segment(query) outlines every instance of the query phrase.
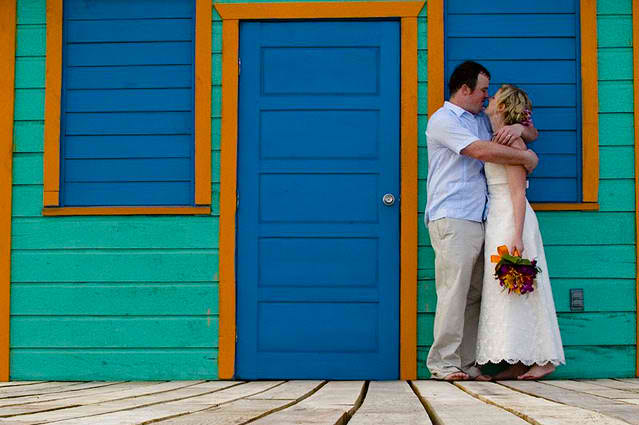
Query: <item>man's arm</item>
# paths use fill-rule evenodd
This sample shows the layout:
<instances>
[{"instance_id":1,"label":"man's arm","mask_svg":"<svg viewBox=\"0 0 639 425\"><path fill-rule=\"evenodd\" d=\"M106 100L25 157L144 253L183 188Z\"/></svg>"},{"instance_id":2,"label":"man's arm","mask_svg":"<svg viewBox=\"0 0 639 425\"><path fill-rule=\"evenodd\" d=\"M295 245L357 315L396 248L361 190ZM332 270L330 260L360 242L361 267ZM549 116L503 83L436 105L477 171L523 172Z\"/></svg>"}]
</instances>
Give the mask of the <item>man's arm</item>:
<instances>
[{"instance_id":1,"label":"man's arm","mask_svg":"<svg viewBox=\"0 0 639 425\"><path fill-rule=\"evenodd\" d=\"M538 157L531 149L523 150L488 141L476 140L461 150L461 154L486 162L490 162L508 165L522 165L530 174L538 164ZM521 139L518 140L521 144Z\"/></svg>"}]
</instances>

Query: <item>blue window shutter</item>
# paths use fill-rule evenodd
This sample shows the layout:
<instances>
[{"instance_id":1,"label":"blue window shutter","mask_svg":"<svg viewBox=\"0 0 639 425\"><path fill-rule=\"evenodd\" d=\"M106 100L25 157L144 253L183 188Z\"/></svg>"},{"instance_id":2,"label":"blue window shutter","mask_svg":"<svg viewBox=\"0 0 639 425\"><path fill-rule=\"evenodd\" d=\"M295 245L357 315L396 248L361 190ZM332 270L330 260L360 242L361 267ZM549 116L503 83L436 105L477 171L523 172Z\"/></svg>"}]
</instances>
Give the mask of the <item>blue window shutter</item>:
<instances>
[{"instance_id":1,"label":"blue window shutter","mask_svg":"<svg viewBox=\"0 0 639 425\"><path fill-rule=\"evenodd\" d=\"M92 0L64 0L61 120L61 206L177 206L194 205L194 0Z\"/></svg>"},{"instance_id":2,"label":"blue window shutter","mask_svg":"<svg viewBox=\"0 0 639 425\"><path fill-rule=\"evenodd\" d=\"M445 73L447 81L455 67L465 60L474 60L485 66L491 74L491 95L504 83L515 84L528 92L533 102L533 116L535 125L540 133L538 140L529 145L540 157L539 166L530 177L530 187L526 195L531 202L580 202L582 197L581 184L582 165L581 152L581 91L580 56L579 2L575 0L541 0L533 2L506 0L487 2L475 0L447 0L445 15Z\"/></svg>"}]
</instances>

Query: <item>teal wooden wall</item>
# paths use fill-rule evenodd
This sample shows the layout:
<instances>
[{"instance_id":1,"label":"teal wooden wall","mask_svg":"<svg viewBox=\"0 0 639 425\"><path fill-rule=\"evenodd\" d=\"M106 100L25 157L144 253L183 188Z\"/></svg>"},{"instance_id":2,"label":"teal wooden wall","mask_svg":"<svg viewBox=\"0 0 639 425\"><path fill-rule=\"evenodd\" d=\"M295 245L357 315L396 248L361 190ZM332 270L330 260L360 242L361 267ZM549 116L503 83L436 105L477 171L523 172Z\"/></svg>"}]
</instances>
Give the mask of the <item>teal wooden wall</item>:
<instances>
[{"instance_id":1,"label":"teal wooden wall","mask_svg":"<svg viewBox=\"0 0 639 425\"><path fill-rule=\"evenodd\" d=\"M635 298L634 161L632 58L632 0L598 0L597 5L598 38L600 181L599 200L601 208L599 212L551 211L538 213L565 351L567 364L557 369L553 378L631 377L635 372L636 307ZM436 299L434 287L433 253L426 229L420 224L419 231L418 359L418 375L422 378L430 376L426 367L426 358L432 339L432 329ZM420 44L420 126L419 137L420 219L426 202L427 151L424 132L427 120L425 98L426 87L425 42ZM581 313L569 313L569 288L584 288L585 311Z\"/></svg>"},{"instance_id":2,"label":"teal wooden wall","mask_svg":"<svg viewBox=\"0 0 639 425\"><path fill-rule=\"evenodd\" d=\"M43 132L46 24L45 0L17 0L18 16L16 65L15 145L13 184L11 321L11 379L89 380L116 379L217 379L218 333L218 252L220 85L219 72L221 43L219 30L215 33L213 59L217 72L213 79L213 185L213 213L209 216L162 216L42 217L43 175Z\"/></svg>"},{"instance_id":3,"label":"teal wooden wall","mask_svg":"<svg viewBox=\"0 0 639 425\"><path fill-rule=\"evenodd\" d=\"M17 0L18 9L12 245L11 346L11 379L215 379L217 375L218 309L218 278L219 150L221 87L221 18L213 11L212 139L213 209L211 216L139 217L41 217L45 50L45 0ZM601 186L600 190L601 212L539 212L568 364L555 372L555 377L600 377L633 376L635 365L635 261L632 84L632 37L631 0L598 0ZM419 18L419 214L418 377L428 377L425 360L432 337L432 322L436 300L434 292L433 254L422 220L426 197L427 153L424 133L427 121L427 19L425 8ZM568 289L574 287L585 288L586 313L569 313Z\"/></svg>"}]
</instances>

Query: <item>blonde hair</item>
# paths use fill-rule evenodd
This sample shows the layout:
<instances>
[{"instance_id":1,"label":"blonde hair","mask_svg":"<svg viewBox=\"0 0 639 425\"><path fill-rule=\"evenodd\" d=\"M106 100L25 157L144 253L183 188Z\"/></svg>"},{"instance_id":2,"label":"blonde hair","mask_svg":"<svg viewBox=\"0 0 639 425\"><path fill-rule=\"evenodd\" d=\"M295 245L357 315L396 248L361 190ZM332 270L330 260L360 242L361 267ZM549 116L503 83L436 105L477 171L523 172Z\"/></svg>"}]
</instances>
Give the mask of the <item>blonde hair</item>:
<instances>
[{"instance_id":1,"label":"blonde hair","mask_svg":"<svg viewBox=\"0 0 639 425\"><path fill-rule=\"evenodd\" d=\"M523 122L529 119L530 114L532 111L532 103L525 91L513 85L507 84L503 84L495 95L497 105L504 105L504 124L507 125Z\"/></svg>"}]
</instances>

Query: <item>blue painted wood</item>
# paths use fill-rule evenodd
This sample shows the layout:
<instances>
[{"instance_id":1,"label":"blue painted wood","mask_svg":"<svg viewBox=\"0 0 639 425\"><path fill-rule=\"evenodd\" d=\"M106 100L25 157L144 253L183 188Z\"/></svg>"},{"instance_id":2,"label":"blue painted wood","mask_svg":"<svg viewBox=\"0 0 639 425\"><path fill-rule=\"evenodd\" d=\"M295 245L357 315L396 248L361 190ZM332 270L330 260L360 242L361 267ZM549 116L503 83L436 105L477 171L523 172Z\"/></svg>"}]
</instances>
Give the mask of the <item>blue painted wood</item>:
<instances>
[{"instance_id":1,"label":"blue painted wood","mask_svg":"<svg viewBox=\"0 0 639 425\"><path fill-rule=\"evenodd\" d=\"M67 42L73 43L80 42L133 42L182 41L190 41L193 36L193 26L190 18L184 19L166 19L158 20L138 19L99 21L94 20L88 21L67 21ZM157 33L164 34L166 38L157 39Z\"/></svg>"},{"instance_id":2,"label":"blue painted wood","mask_svg":"<svg viewBox=\"0 0 639 425\"><path fill-rule=\"evenodd\" d=\"M121 112L168 111L191 111L193 102L193 92L189 87L180 89L125 89L103 90L66 90L66 112Z\"/></svg>"},{"instance_id":3,"label":"blue painted wood","mask_svg":"<svg viewBox=\"0 0 639 425\"><path fill-rule=\"evenodd\" d=\"M449 37L474 37L478 36L487 37L514 37L518 36L527 37L575 37L575 14L529 14L525 16L526 25L521 25L522 17L517 14L502 15L498 14L461 14L449 21L450 25L446 30ZM483 5L484 8L489 5Z\"/></svg>"},{"instance_id":4,"label":"blue painted wood","mask_svg":"<svg viewBox=\"0 0 639 425\"><path fill-rule=\"evenodd\" d=\"M518 0L497 0L489 2L481 0L454 0L446 3L449 13L457 13L461 14L474 13L494 14L495 13L520 13L524 14L533 13L574 13L577 9L578 0L537 0L530 2L522 2Z\"/></svg>"},{"instance_id":5,"label":"blue painted wood","mask_svg":"<svg viewBox=\"0 0 639 425\"><path fill-rule=\"evenodd\" d=\"M528 199L535 202L578 202L581 198L581 116L580 80L579 9L577 0L546 0L524 3L514 0L500 0L487 3L474 0L450 0L445 3L445 73L447 81L456 66L465 60L474 60L483 64L491 74L490 92L494 93L504 83L516 84L529 93L533 103L533 115L535 126L540 132L539 140L531 146L540 154L540 164L531 177Z\"/></svg>"},{"instance_id":6,"label":"blue painted wood","mask_svg":"<svg viewBox=\"0 0 639 425\"><path fill-rule=\"evenodd\" d=\"M109 0L105 1L95 0L65 0L65 19L95 19L99 17L102 19L145 18L143 19L160 18L192 18L194 11L194 3L190 1L178 0L136 0L134 3L129 0Z\"/></svg>"},{"instance_id":7,"label":"blue painted wood","mask_svg":"<svg viewBox=\"0 0 639 425\"><path fill-rule=\"evenodd\" d=\"M154 66L93 67L71 68L65 69L65 85L70 89L116 89L139 88L192 88L193 70L191 65L156 65Z\"/></svg>"},{"instance_id":8,"label":"blue painted wood","mask_svg":"<svg viewBox=\"0 0 639 425\"><path fill-rule=\"evenodd\" d=\"M149 145L153 145L153 153L155 158L172 157L189 157L192 147L193 139L188 135L120 135L112 136L92 135L84 136L65 136L65 158L70 159L95 158L147 158L149 154Z\"/></svg>"},{"instance_id":9,"label":"blue painted wood","mask_svg":"<svg viewBox=\"0 0 639 425\"><path fill-rule=\"evenodd\" d=\"M73 0L64 2L62 111L61 128L61 206L192 205L194 200L194 75L194 0L144 0L133 2L118 0L98 0L92 1Z\"/></svg>"},{"instance_id":10,"label":"blue painted wood","mask_svg":"<svg viewBox=\"0 0 639 425\"><path fill-rule=\"evenodd\" d=\"M237 269L238 330L236 378L278 378L398 379L399 332L399 204L386 208L380 198L387 192L399 195L399 21L322 21L318 22L240 23L240 55L241 59L238 164L238 190L240 202L238 210Z\"/></svg>"},{"instance_id":11,"label":"blue painted wood","mask_svg":"<svg viewBox=\"0 0 639 425\"><path fill-rule=\"evenodd\" d=\"M193 182L187 181L185 182L98 182L83 183L69 182L65 183L65 193L66 199L65 206L111 206L115 205L136 206L178 206L189 205L193 199L189 192ZM119 203L111 201L116 194Z\"/></svg>"},{"instance_id":12,"label":"blue painted wood","mask_svg":"<svg viewBox=\"0 0 639 425\"><path fill-rule=\"evenodd\" d=\"M79 66L110 66L133 65L157 65L170 64L185 65L192 64L193 56L193 45L191 41L173 42L135 43L95 43L78 44L68 43L65 50L65 64L70 67ZM164 34L158 33L157 38L165 38Z\"/></svg>"}]
</instances>

